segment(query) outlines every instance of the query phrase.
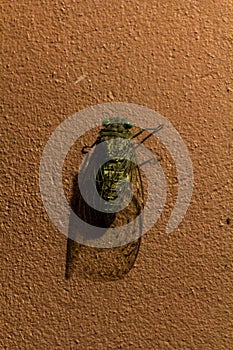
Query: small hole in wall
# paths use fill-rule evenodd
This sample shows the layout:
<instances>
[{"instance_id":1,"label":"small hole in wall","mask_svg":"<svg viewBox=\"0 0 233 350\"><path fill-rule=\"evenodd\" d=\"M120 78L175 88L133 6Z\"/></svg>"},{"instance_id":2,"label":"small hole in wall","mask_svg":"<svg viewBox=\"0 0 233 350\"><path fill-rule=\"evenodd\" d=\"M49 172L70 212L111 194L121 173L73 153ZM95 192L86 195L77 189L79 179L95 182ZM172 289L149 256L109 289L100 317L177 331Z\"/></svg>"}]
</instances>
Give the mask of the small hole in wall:
<instances>
[{"instance_id":1,"label":"small hole in wall","mask_svg":"<svg viewBox=\"0 0 233 350\"><path fill-rule=\"evenodd\" d=\"M231 221L230 218L227 218L226 221L227 224L229 225Z\"/></svg>"}]
</instances>

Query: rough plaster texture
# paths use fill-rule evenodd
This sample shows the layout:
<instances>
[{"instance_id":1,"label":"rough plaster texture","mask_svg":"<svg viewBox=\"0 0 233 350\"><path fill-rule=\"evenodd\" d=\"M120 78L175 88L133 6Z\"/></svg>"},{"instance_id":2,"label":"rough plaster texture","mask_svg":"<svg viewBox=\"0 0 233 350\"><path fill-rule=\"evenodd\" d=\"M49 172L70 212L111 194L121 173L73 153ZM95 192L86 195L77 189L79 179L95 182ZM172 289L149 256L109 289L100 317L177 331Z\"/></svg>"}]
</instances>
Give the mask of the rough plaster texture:
<instances>
[{"instance_id":1,"label":"rough plaster texture","mask_svg":"<svg viewBox=\"0 0 233 350\"><path fill-rule=\"evenodd\" d=\"M98 1L17 1L1 1L2 22L1 119L2 128L1 145L2 204L1 263L1 302L2 306L0 348L12 350L19 349L65 349L226 350L232 349L231 306L232 211L233 203L231 146L232 142L232 68L233 64L232 1ZM97 281L85 278L78 272L69 280L65 280L66 237L58 232L48 218L41 201L38 178L39 164L43 149L52 132L65 118L85 107L106 101L123 101L141 104L157 111L169 119L180 133L189 149L194 168L195 184L192 202L184 219L178 228L167 236L164 232L168 216L164 214L158 224L144 236L136 264L125 278L115 281ZM63 171L69 182L74 170L69 162L72 157L68 157ZM171 205L177 189L171 185L169 196ZM168 176L173 171L164 162ZM82 74L88 77L74 84Z\"/></svg>"}]
</instances>

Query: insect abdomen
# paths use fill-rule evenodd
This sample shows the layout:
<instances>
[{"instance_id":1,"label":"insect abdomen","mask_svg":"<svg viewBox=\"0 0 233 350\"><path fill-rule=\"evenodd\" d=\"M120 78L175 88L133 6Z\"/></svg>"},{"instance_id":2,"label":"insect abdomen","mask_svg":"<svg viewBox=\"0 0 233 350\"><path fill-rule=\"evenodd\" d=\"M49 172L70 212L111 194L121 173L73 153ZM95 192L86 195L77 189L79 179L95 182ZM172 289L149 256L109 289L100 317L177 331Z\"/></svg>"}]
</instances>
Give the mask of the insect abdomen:
<instances>
[{"instance_id":1,"label":"insect abdomen","mask_svg":"<svg viewBox=\"0 0 233 350\"><path fill-rule=\"evenodd\" d=\"M118 197L117 188L118 182L121 180L128 180L128 175L125 168L124 167L123 160L111 160L103 165L100 169L97 175L96 179L96 183L97 189L100 195L103 199L107 201L114 200Z\"/></svg>"}]
</instances>

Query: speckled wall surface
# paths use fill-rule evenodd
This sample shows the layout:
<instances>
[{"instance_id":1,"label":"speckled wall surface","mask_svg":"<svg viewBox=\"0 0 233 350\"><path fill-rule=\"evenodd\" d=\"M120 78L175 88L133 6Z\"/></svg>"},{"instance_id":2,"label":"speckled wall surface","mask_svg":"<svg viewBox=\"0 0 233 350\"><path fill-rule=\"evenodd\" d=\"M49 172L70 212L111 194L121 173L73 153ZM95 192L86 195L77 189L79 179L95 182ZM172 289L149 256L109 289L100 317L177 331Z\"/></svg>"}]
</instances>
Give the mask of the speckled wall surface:
<instances>
[{"instance_id":1,"label":"speckled wall surface","mask_svg":"<svg viewBox=\"0 0 233 350\"><path fill-rule=\"evenodd\" d=\"M232 172L232 95L233 87L232 72L233 62L232 1L84 1L21 1L1 1L2 18L1 121L3 129L1 140L1 151L3 158L1 165L3 204L1 243L1 302L3 309L1 324L1 349L15 350L64 349L230 350L232 345L230 307L231 303L232 213L233 201ZM169 119L181 135L189 150L193 165L195 180L192 202L185 217L177 229L167 235L164 230L169 216L165 213L155 226L143 237L140 251L135 265L126 277L115 281L98 281L85 278L78 272L69 280L65 280L66 237L58 232L49 219L42 204L38 181L40 159L47 140L58 125L75 112L95 104L108 101L123 101L147 106ZM68 156L64 170L68 183L73 175ZM171 205L177 190L171 185L169 195ZM74 84L82 74L87 78ZM169 176L169 163L164 165Z\"/></svg>"}]
</instances>

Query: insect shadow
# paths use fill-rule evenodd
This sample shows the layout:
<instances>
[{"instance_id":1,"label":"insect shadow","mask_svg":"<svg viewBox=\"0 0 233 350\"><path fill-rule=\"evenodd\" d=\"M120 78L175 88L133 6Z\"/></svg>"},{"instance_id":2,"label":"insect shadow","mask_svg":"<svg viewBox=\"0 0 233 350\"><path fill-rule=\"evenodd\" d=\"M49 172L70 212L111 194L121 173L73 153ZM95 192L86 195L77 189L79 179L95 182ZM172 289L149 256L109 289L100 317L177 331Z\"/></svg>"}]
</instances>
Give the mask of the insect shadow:
<instances>
[{"instance_id":1,"label":"insect shadow","mask_svg":"<svg viewBox=\"0 0 233 350\"><path fill-rule=\"evenodd\" d=\"M69 279L72 277L80 277L97 281L109 281L123 278L133 267L138 254L141 242L141 237L134 241L122 246L111 248L97 248L81 244L68 237L67 242L65 279ZM78 181L78 175L75 175L73 182L73 193L71 201L71 208L78 217L84 221L87 221L86 213L88 212L88 223L93 226L106 228L106 232L109 227L113 227L115 222L119 220L119 214L117 218L116 213L107 214L96 210L90 207L83 198L80 192ZM138 208L137 198L133 198L131 207L133 206ZM69 232L73 232L72 222L70 222ZM124 218L125 216L129 213L124 213Z\"/></svg>"}]
</instances>

